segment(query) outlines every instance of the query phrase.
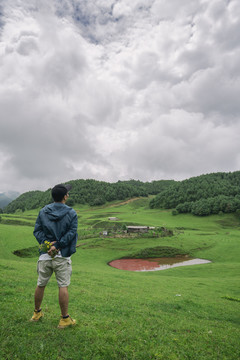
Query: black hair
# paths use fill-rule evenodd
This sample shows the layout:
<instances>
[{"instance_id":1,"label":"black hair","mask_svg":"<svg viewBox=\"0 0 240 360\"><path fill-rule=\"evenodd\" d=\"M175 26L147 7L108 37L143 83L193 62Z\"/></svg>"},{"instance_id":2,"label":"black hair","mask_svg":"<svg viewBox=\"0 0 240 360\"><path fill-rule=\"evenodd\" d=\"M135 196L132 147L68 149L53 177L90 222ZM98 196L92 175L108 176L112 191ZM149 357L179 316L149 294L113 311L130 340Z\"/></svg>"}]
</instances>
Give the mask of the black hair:
<instances>
[{"instance_id":1,"label":"black hair","mask_svg":"<svg viewBox=\"0 0 240 360\"><path fill-rule=\"evenodd\" d=\"M64 198L65 194L66 196L71 187L69 186L71 185L66 185L66 186L62 184L59 184L55 186L54 187L52 190L52 197L55 202L61 202Z\"/></svg>"}]
</instances>

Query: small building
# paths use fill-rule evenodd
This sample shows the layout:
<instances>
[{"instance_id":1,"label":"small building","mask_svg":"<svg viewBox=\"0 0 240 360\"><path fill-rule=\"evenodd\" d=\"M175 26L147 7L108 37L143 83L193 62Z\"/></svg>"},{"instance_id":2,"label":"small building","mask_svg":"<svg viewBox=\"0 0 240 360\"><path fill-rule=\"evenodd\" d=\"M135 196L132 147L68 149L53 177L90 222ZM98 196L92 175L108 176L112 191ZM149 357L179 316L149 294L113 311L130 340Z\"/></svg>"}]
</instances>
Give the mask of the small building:
<instances>
[{"instance_id":1,"label":"small building","mask_svg":"<svg viewBox=\"0 0 240 360\"><path fill-rule=\"evenodd\" d=\"M109 217L108 220L113 221L117 221L120 220L116 217Z\"/></svg>"},{"instance_id":2,"label":"small building","mask_svg":"<svg viewBox=\"0 0 240 360\"><path fill-rule=\"evenodd\" d=\"M127 226L127 232L130 233L147 233L149 231L149 227L147 226Z\"/></svg>"},{"instance_id":3,"label":"small building","mask_svg":"<svg viewBox=\"0 0 240 360\"><path fill-rule=\"evenodd\" d=\"M105 230L101 232L100 231L99 236L103 236L101 235L105 236L108 236L108 232L109 231Z\"/></svg>"}]
</instances>

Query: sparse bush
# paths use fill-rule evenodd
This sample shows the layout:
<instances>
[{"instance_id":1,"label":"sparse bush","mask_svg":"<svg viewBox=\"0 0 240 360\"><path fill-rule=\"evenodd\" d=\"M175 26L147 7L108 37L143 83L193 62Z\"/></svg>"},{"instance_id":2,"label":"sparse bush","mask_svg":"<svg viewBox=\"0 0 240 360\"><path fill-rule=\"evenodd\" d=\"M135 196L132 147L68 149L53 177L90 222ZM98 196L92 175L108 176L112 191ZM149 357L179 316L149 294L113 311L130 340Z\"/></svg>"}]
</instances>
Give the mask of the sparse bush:
<instances>
[{"instance_id":1,"label":"sparse bush","mask_svg":"<svg viewBox=\"0 0 240 360\"><path fill-rule=\"evenodd\" d=\"M75 205L75 201L74 200L70 198L70 199L67 200L66 205L70 206L71 207Z\"/></svg>"},{"instance_id":2,"label":"sparse bush","mask_svg":"<svg viewBox=\"0 0 240 360\"><path fill-rule=\"evenodd\" d=\"M236 210L236 214L240 219L240 209L238 209Z\"/></svg>"}]
</instances>

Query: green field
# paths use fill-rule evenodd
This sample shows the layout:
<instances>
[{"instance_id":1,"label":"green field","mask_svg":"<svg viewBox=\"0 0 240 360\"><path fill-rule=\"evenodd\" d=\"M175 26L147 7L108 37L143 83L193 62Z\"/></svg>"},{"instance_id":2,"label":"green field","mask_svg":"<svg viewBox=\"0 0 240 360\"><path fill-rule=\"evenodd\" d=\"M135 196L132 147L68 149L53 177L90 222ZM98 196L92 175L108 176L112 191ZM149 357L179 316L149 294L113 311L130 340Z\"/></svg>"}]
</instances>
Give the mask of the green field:
<instances>
[{"instance_id":1,"label":"green field","mask_svg":"<svg viewBox=\"0 0 240 360\"><path fill-rule=\"evenodd\" d=\"M235 214L215 215L207 217L198 217L190 215L181 215L173 216L171 211L148 209L148 199L140 199L126 204L109 204L101 208L75 207L79 217L79 239L77 253L72 256L73 272L69 292L70 298L69 309L70 315L78 321L77 327L61 330L57 329L60 315L57 284L53 276L46 289L42 307L45 316L41 322L37 323L28 322L34 310L34 293L37 278L36 267L37 256L36 247L37 243L32 234L34 222L38 212L34 210L12 215L2 214L0 223L1 313L1 348L0 359L43 359L60 360L64 359L97 360L151 360L182 360L239 359L240 317L240 265L239 258L240 241L239 237L240 221ZM153 272L133 272L120 270L107 266L108 262L148 248L159 246L169 246L180 249L195 257L211 260L210 264L182 267ZM110 226L120 227L124 225L134 224L165 227L173 230L174 235L170 237L137 236L133 237L111 234L107 237L100 236L100 231ZM108 220L109 216L115 216L120 220L115 223ZM13 254L17 249L22 251L22 257ZM29 255L21 249L33 248Z\"/></svg>"}]
</instances>

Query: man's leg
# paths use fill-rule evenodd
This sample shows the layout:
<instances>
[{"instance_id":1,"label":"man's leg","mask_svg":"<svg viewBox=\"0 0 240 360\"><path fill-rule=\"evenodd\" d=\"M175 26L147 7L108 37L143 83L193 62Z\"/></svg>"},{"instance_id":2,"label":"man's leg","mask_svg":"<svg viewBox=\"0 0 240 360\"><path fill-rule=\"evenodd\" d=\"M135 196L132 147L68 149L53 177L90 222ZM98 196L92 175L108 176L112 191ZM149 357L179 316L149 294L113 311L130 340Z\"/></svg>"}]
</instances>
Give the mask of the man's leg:
<instances>
[{"instance_id":1,"label":"man's leg","mask_svg":"<svg viewBox=\"0 0 240 360\"><path fill-rule=\"evenodd\" d=\"M40 309L44 294L45 287L50 279L53 272L52 264L52 260L40 260L42 261L38 261L37 267L38 277L37 286L35 292L35 310L39 310Z\"/></svg>"},{"instance_id":2,"label":"man's leg","mask_svg":"<svg viewBox=\"0 0 240 360\"><path fill-rule=\"evenodd\" d=\"M42 301L43 299L45 287L44 285L43 287L37 286L35 292L35 310L40 310Z\"/></svg>"},{"instance_id":3,"label":"man's leg","mask_svg":"<svg viewBox=\"0 0 240 360\"><path fill-rule=\"evenodd\" d=\"M61 311L62 316L64 317L68 315L68 306L69 300L68 287L59 287L59 303Z\"/></svg>"},{"instance_id":4,"label":"man's leg","mask_svg":"<svg viewBox=\"0 0 240 360\"><path fill-rule=\"evenodd\" d=\"M36 321L41 320L39 319L43 317L43 314L41 310L41 304L43 299L45 287L47 284L51 276L53 271L50 260L43 260L39 261L38 261L37 265L38 279L37 286L35 290L35 310L33 315L31 319L29 320L34 321Z\"/></svg>"},{"instance_id":5,"label":"man's leg","mask_svg":"<svg viewBox=\"0 0 240 360\"><path fill-rule=\"evenodd\" d=\"M68 287L59 287L59 304L61 309L61 313L62 315L59 323L58 328L62 329L67 327L76 325L76 320L73 319L69 316L68 311L68 306L69 298L68 291Z\"/></svg>"},{"instance_id":6,"label":"man's leg","mask_svg":"<svg viewBox=\"0 0 240 360\"><path fill-rule=\"evenodd\" d=\"M65 328L76 324L76 320L73 319L69 316L68 311L69 296L68 291L68 287L70 283L70 279L72 271L71 263L69 259L61 258L57 258L55 259L54 260L54 268L58 285L59 289L59 303L61 311L61 318L59 322L58 328Z\"/></svg>"},{"instance_id":7,"label":"man's leg","mask_svg":"<svg viewBox=\"0 0 240 360\"><path fill-rule=\"evenodd\" d=\"M41 305L43 298L44 294L45 286L40 287L40 286L37 285L35 292L35 309L32 318L29 320L35 322L40 320L43 316L43 314L41 310Z\"/></svg>"}]
</instances>

